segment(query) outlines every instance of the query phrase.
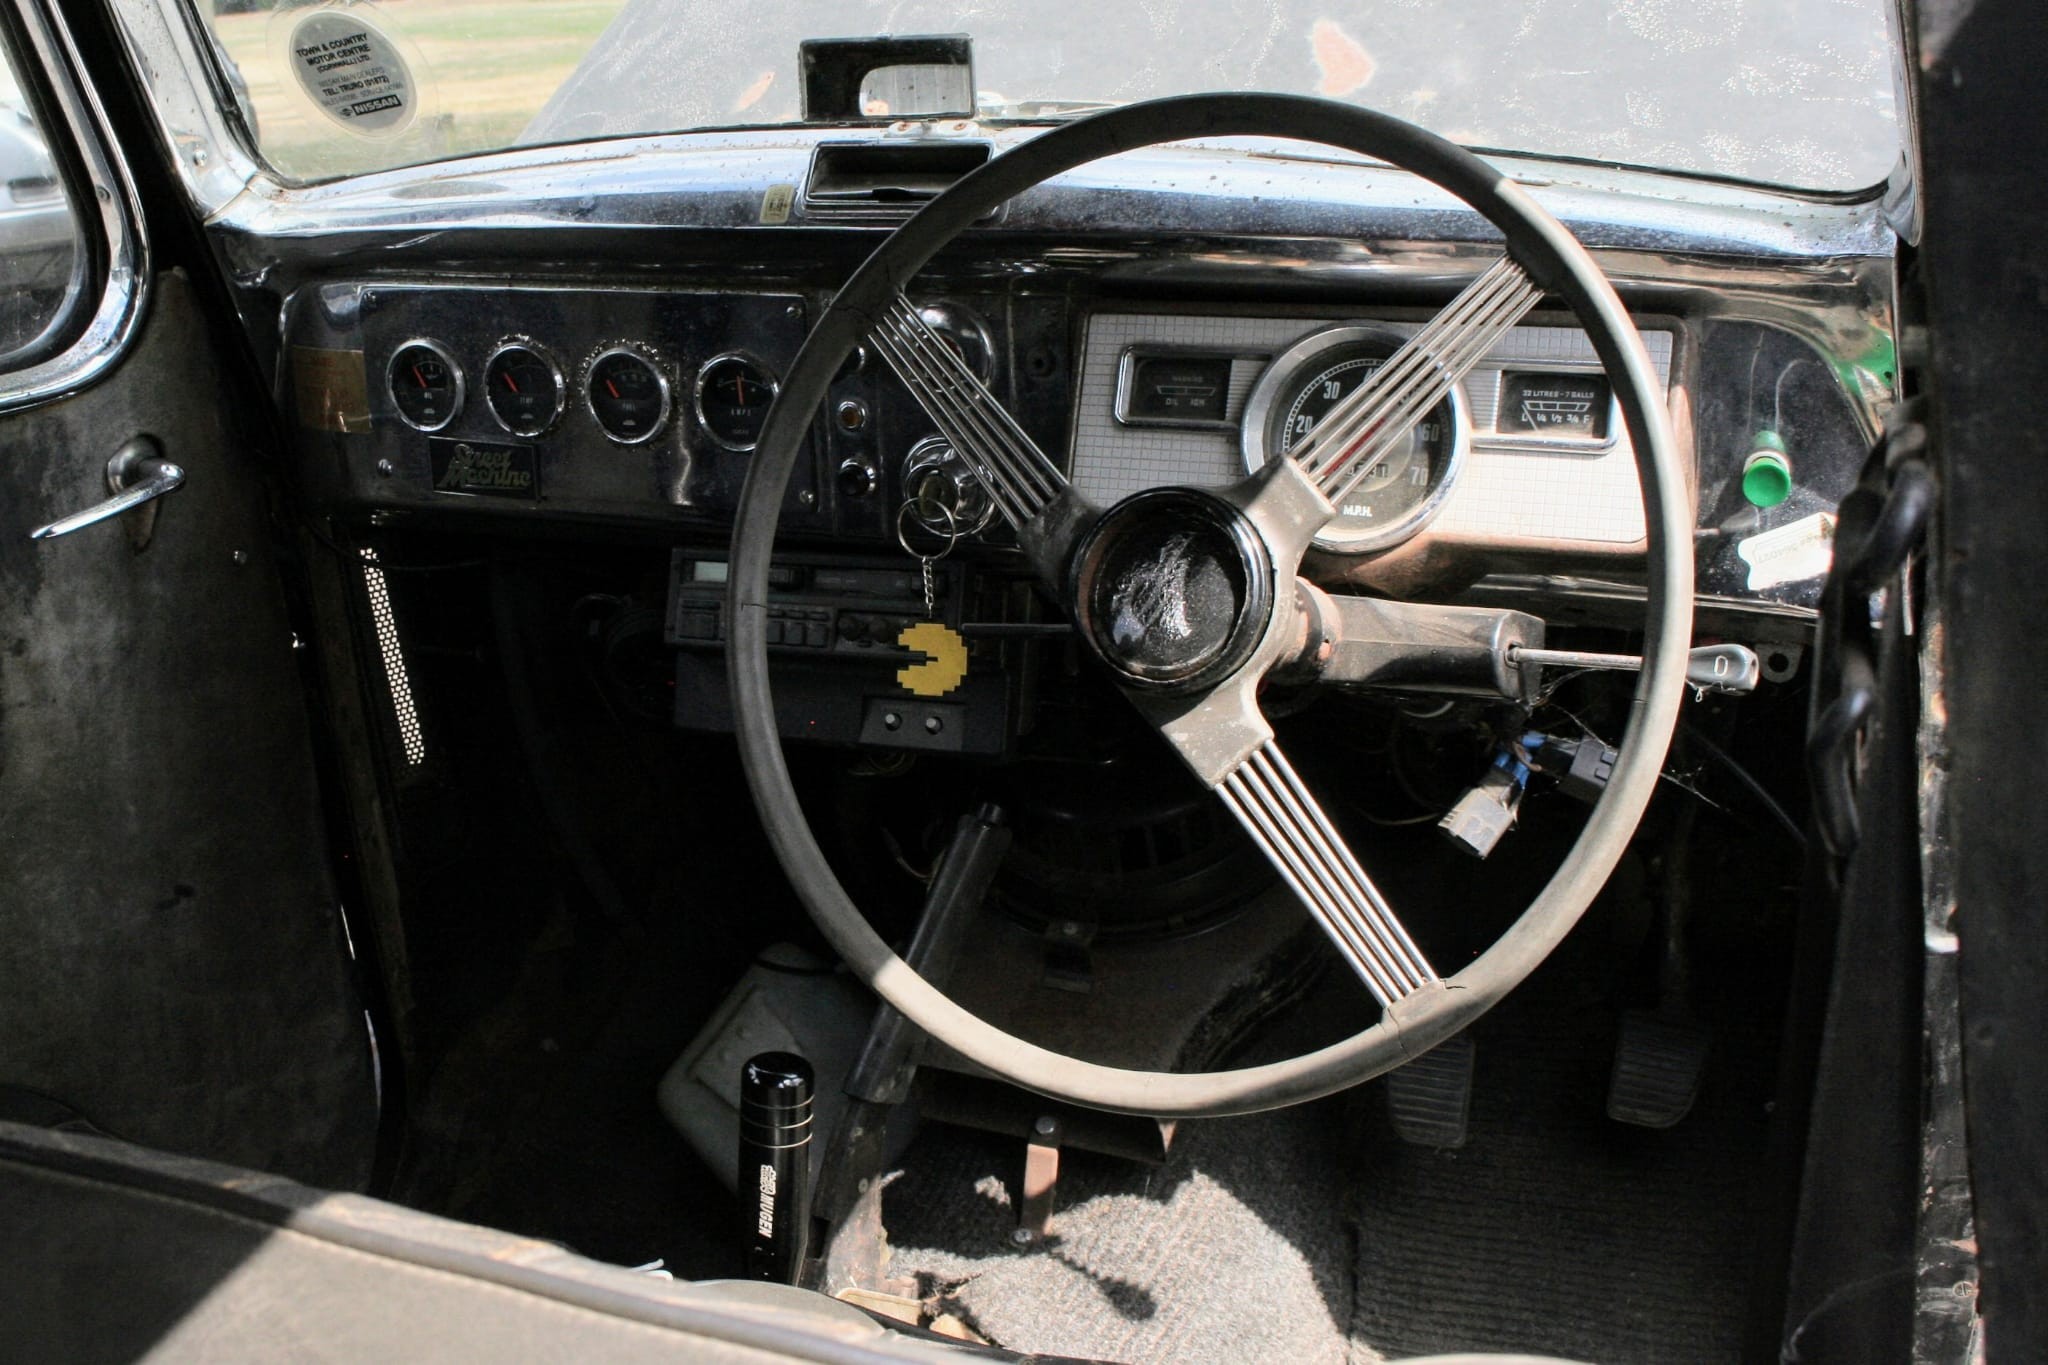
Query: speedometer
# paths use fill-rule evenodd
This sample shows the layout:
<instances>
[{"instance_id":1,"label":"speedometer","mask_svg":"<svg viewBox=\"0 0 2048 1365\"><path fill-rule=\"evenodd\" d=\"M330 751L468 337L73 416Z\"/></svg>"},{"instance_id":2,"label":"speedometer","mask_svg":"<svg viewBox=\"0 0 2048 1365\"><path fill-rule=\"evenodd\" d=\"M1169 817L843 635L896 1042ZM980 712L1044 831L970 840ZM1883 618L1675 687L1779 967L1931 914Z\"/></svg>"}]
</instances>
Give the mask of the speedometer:
<instances>
[{"instance_id":1,"label":"speedometer","mask_svg":"<svg viewBox=\"0 0 2048 1365\"><path fill-rule=\"evenodd\" d=\"M1452 486L1468 443L1469 424L1461 392L1456 387L1419 420L1341 500L1337 514L1316 537L1318 547L1343 553L1380 549L1412 536L1437 512ZM1254 472L1272 458L1289 456L1311 437L1324 417L1368 380L1403 343L1401 335L1383 329L1348 324L1312 333L1278 356L1259 379L1247 401L1242 431L1246 468Z\"/></svg>"}]
</instances>

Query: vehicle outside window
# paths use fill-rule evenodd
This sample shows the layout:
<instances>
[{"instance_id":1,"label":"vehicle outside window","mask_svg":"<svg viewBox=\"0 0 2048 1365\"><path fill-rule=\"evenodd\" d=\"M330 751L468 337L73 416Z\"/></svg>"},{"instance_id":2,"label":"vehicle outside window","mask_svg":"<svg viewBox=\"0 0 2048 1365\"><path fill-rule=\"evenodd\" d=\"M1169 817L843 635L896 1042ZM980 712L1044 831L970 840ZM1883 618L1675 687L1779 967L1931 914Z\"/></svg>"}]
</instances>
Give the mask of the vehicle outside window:
<instances>
[{"instance_id":1,"label":"vehicle outside window","mask_svg":"<svg viewBox=\"0 0 2048 1365\"><path fill-rule=\"evenodd\" d=\"M1206 90L1266 90L1336 97L1406 118L1470 146L1668 169L1824 191L1863 190L1885 179L1899 159L1895 57L1883 0L1402 0L1209 0L1173 5L1130 0L1004 0L963 9L951 0L763 0L740 8L701 0L388 0L384 3L269 4L261 0L181 0L200 6L231 88L239 86L263 156L282 178L307 182L515 146L676 131L785 124L801 119L798 44L808 38L972 32L977 113L985 120L1044 121L1156 96ZM877 96L864 113L899 113Z\"/></svg>"},{"instance_id":2,"label":"vehicle outside window","mask_svg":"<svg viewBox=\"0 0 2048 1365\"><path fill-rule=\"evenodd\" d=\"M56 161L11 62L11 53L0 64L0 367L15 368L26 359L48 349L42 342L60 327L79 288L84 255L78 223Z\"/></svg>"}]
</instances>

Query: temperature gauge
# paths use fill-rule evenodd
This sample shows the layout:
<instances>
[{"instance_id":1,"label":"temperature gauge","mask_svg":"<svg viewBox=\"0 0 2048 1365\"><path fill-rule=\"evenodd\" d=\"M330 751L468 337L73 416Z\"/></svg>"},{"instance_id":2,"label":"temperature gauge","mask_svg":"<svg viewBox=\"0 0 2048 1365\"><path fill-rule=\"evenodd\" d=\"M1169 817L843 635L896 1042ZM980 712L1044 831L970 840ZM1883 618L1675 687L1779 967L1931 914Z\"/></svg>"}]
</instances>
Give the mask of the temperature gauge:
<instances>
[{"instance_id":1,"label":"temperature gauge","mask_svg":"<svg viewBox=\"0 0 2048 1365\"><path fill-rule=\"evenodd\" d=\"M487 404L502 427L514 435L531 438L547 430L558 417L564 405L565 387L560 370L546 354L530 345L518 341L502 345L487 361L484 372Z\"/></svg>"},{"instance_id":2,"label":"temperature gauge","mask_svg":"<svg viewBox=\"0 0 2048 1365\"><path fill-rule=\"evenodd\" d=\"M778 391L777 381L752 360L737 354L728 354L711 359L700 369L696 383L697 414L706 431L722 446L737 451L752 451L758 442L765 419Z\"/></svg>"},{"instance_id":3,"label":"temperature gauge","mask_svg":"<svg viewBox=\"0 0 2048 1365\"><path fill-rule=\"evenodd\" d=\"M609 438L621 444L639 444L651 439L665 428L670 416L671 396L668 380L650 358L633 347L619 346L602 351L588 366L584 396L593 419Z\"/></svg>"},{"instance_id":4,"label":"temperature gauge","mask_svg":"<svg viewBox=\"0 0 2048 1365\"><path fill-rule=\"evenodd\" d=\"M436 432L446 427L462 410L465 387L462 370L449 351L438 342L417 338L400 346L393 356L387 372L388 391L402 421L421 432Z\"/></svg>"}]
</instances>

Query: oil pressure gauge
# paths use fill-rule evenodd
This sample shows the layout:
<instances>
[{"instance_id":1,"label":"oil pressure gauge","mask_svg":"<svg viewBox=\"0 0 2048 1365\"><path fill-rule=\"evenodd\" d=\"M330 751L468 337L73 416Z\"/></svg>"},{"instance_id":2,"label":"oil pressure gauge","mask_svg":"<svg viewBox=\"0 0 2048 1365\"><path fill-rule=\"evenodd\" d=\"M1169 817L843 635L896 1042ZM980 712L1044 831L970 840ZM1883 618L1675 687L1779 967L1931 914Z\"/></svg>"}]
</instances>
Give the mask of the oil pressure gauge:
<instances>
[{"instance_id":1,"label":"oil pressure gauge","mask_svg":"<svg viewBox=\"0 0 2048 1365\"><path fill-rule=\"evenodd\" d=\"M406 424L424 433L442 430L460 413L464 400L465 381L460 365L444 346L429 339L415 339L402 344L394 353L387 370L387 387L395 409Z\"/></svg>"}]
</instances>

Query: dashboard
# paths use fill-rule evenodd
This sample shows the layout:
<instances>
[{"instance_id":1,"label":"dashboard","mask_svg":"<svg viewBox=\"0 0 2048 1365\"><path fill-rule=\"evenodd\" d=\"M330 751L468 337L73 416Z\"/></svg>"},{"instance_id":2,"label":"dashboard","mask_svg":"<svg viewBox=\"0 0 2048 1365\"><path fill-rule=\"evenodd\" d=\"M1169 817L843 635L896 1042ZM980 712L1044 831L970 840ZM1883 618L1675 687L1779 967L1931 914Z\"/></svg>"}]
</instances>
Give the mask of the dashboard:
<instances>
[{"instance_id":1,"label":"dashboard","mask_svg":"<svg viewBox=\"0 0 2048 1365\"><path fill-rule=\"evenodd\" d=\"M510 526L605 526L697 543L726 537L762 420L826 295L814 286L691 288L447 279L324 282L291 301L285 335L287 407L297 415L296 474L310 498L337 511ZM1224 484L1278 454L1392 354L1433 311L1406 300L1272 304L1103 296L1083 279L1050 285L1028 277L994 286L981 279L918 297L920 311L1089 498L1103 505L1151 486ZM1397 595L1451 594L1502 576L1625 581L1644 544L1642 503L1629 440L1587 338L1566 314L1536 312L1507 335L1345 502L1308 569L1326 584ZM1635 317L1681 442L1693 451L1700 590L1729 609L1801 626L1817 600L1835 506L1853 483L1868 435L1836 374L1784 329L1647 310ZM878 358L857 351L838 374L783 506L783 533L807 545L898 557L901 507L944 454L934 424ZM962 524L975 550L1001 554L1010 534L981 503ZM1754 481L1759 460L1780 477L1777 488Z\"/></svg>"},{"instance_id":2,"label":"dashboard","mask_svg":"<svg viewBox=\"0 0 2048 1365\"><path fill-rule=\"evenodd\" d=\"M826 295L795 280L783 286L688 287L431 278L325 282L294 300L286 319L288 406L297 416L296 473L309 499L342 517L524 534L619 534L668 549L661 639L675 661L675 719L689 729L731 726L723 674L725 543L763 420ZM1022 642L1063 631L1029 590L1008 528L960 471L929 417L880 359L859 350L840 368L785 497L768 635L786 735L990 756L1009 751L1028 722L1036 657ZM1097 505L1162 485L1218 486L1284 454L1434 313L1412 299L1276 303L1107 296L1080 280L1053 286L1030 280L974 280L915 298L921 314ZM1645 546L1643 505L1630 441L1588 338L1568 314L1539 310L1512 329L1342 502L1305 570L1329 589L1523 606L1560 622L1603 602L1583 619L1626 626L1641 615L1628 586ZM1834 378L1793 338L1769 328L1642 310L1635 318L1681 442L1692 451L1703 630L1774 648L1766 671L1791 676L1819 588L1834 509L1860 466L1864 437ZM963 545L934 576L929 606L905 519L935 470L951 468ZM908 696L898 677L921 656L901 641L927 615L958 631L981 661L944 697ZM1775 454L1798 472L1773 499L1743 491L1762 433L1781 428ZM1760 566L1748 557L1758 543L1782 546ZM919 515L926 536L947 526Z\"/></svg>"},{"instance_id":3,"label":"dashboard","mask_svg":"<svg viewBox=\"0 0 2048 1365\"><path fill-rule=\"evenodd\" d=\"M301 466L313 482L340 503L445 514L723 528L735 505L761 425L819 301L797 291L697 291L379 283L326 286L300 317L290 349L295 412L324 455ZM1391 357L1428 314L1412 309L1224 309L1157 303L1138 309L1061 296L1022 298L997 294L920 301L923 316L1065 464L1077 489L1103 506L1150 486L1224 484L1287 452L1326 410ZM1630 443L1588 338L1566 318L1538 316L1512 331L1345 501L1318 544L1334 565L1420 543L1442 555L1519 549L1553 557L1612 557L1641 551L1644 519ZM881 363L859 352L844 367L813 435L812 455L788 491L787 530L888 546L910 484L930 467L937 429ZM1644 341L1667 396L1682 374L1681 326L1671 319L1642 319ZM980 500L962 527L997 545L1007 533Z\"/></svg>"}]
</instances>

